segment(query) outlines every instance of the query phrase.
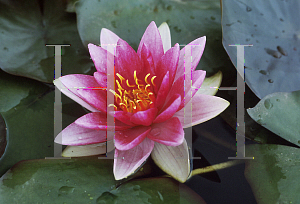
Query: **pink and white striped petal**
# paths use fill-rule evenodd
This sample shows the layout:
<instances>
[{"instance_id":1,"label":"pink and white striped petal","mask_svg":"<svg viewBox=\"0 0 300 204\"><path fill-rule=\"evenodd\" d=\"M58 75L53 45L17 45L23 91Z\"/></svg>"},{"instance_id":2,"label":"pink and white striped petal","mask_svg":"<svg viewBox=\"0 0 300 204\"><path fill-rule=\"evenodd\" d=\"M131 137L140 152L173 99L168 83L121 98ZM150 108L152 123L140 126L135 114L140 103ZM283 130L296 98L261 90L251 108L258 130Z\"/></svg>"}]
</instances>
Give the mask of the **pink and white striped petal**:
<instances>
[{"instance_id":1,"label":"pink and white striped petal","mask_svg":"<svg viewBox=\"0 0 300 204\"><path fill-rule=\"evenodd\" d=\"M75 123L72 123L68 126L57 135L54 142L59 144L75 146L92 144L105 142L107 133L106 131L83 128Z\"/></svg>"},{"instance_id":2,"label":"pink and white striped petal","mask_svg":"<svg viewBox=\"0 0 300 204\"><path fill-rule=\"evenodd\" d=\"M107 120L108 118L112 118L110 115L103 112L92 112L94 113L89 113L77 119L75 122L78 125L85 128L99 130L109 130L109 131L113 129L116 131L125 130L131 128L131 126L129 126L117 120L115 120L114 127L112 126L108 126L107 124ZM109 119L110 121L112 120L110 119Z\"/></svg>"},{"instance_id":3,"label":"pink and white striped petal","mask_svg":"<svg viewBox=\"0 0 300 204\"><path fill-rule=\"evenodd\" d=\"M60 80L61 77L53 81L53 84L64 94L82 106L87 109L93 112L96 112L100 110L98 110L87 102L77 93L76 94L66 87Z\"/></svg>"},{"instance_id":4,"label":"pink and white striped petal","mask_svg":"<svg viewBox=\"0 0 300 204\"><path fill-rule=\"evenodd\" d=\"M135 172L143 163L149 156L154 146L154 142L147 138L145 138L139 145L129 150L124 151L116 149L115 150L114 168L113 169L115 180L120 180L126 178Z\"/></svg>"},{"instance_id":5,"label":"pink and white striped petal","mask_svg":"<svg viewBox=\"0 0 300 204\"><path fill-rule=\"evenodd\" d=\"M184 138L184 132L181 124L178 118L174 117L169 119L164 122L152 124L151 126L151 130L147 137L148 138L156 142L169 146L177 146L181 144L183 142Z\"/></svg>"},{"instance_id":6,"label":"pink and white striped petal","mask_svg":"<svg viewBox=\"0 0 300 204\"><path fill-rule=\"evenodd\" d=\"M140 144L147 136L151 129L150 127L143 126L139 126L131 129L120 131L116 131L115 134L115 147L119 150L128 150Z\"/></svg>"},{"instance_id":7,"label":"pink and white striped petal","mask_svg":"<svg viewBox=\"0 0 300 204\"><path fill-rule=\"evenodd\" d=\"M194 71L196 68L202 56L205 46L206 40L206 36L203 36L191 42L182 49L180 51L180 56L179 58L177 71L175 77L175 81L184 74L185 70L185 60L190 59L192 58L191 67L191 71ZM187 48L187 46L189 46L192 48Z\"/></svg>"},{"instance_id":8,"label":"pink and white striped petal","mask_svg":"<svg viewBox=\"0 0 300 204\"><path fill-rule=\"evenodd\" d=\"M184 108L174 114L174 117L177 117L180 121L183 127L184 128L191 127L198 124L202 123L215 117L225 110L229 105L229 102L221 98L213 96L198 94L196 94L186 105L186 111ZM191 121L185 124L184 121L186 117L186 121ZM192 112L189 107L191 107L191 102L192 104Z\"/></svg>"}]
</instances>

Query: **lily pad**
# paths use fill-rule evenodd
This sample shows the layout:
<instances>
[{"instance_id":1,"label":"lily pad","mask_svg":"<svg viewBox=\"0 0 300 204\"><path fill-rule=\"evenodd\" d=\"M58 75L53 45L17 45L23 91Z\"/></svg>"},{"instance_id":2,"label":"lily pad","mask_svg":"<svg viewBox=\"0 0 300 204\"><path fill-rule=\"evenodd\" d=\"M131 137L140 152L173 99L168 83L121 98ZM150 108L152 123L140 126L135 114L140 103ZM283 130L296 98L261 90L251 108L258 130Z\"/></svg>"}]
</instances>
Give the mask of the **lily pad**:
<instances>
[{"instance_id":1,"label":"lily pad","mask_svg":"<svg viewBox=\"0 0 300 204\"><path fill-rule=\"evenodd\" d=\"M69 47L62 47L62 73L65 74L85 73L89 71L93 65L88 53L82 44L78 34L75 14L67 13L64 11L65 7L64 1L57 0L51 1L26 0L24 1L0 1L0 65L3 70L11 74L23 76L50 83L54 80L54 47L47 47L46 44L57 45L72 45Z\"/></svg>"},{"instance_id":2,"label":"lily pad","mask_svg":"<svg viewBox=\"0 0 300 204\"><path fill-rule=\"evenodd\" d=\"M291 203L300 203L300 188L299 184L300 180L300 152L299 148L290 147L279 145L251 145L246 147L246 156L254 156L254 160L247 160L246 163L245 175L252 189L256 199L259 204Z\"/></svg>"},{"instance_id":3,"label":"lily pad","mask_svg":"<svg viewBox=\"0 0 300 204\"><path fill-rule=\"evenodd\" d=\"M260 98L262 98L269 94L276 92L289 92L298 90L300 86L300 72L299 68L300 64L299 58L300 52L300 37L299 33L300 25L298 22L300 1L278 1L266 0L262 1L232 0L222 0L222 16L223 44L234 65L236 66L237 60L237 48L229 46L237 44L244 45L252 44L252 47L245 47L245 81L255 94ZM242 71L240 74L244 74Z\"/></svg>"},{"instance_id":4,"label":"lily pad","mask_svg":"<svg viewBox=\"0 0 300 204\"><path fill-rule=\"evenodd\" d=\"M135 203L198 203L205 203L201 197L187 187L170 178L153 178L128 181L121 185L114 180L113 171L113 160L105 160L94 157L88 157L86 158L56 159L33 160L20 162L2 177L0 183L0 203L15 203L21 201L26 204L29 203L75 203L122 203L131 201Z\"/></svg>"},{"instance_id":5,"label":"lily pad","mask_svg":"<svg viewBox=\"0 0 300 204\"><path fill-rule=\"evenodd\" d=\"M246 110L251 117L251 118L264 127L290 142L300 147L300 129L299 125L300 117L300 91L297 91L289 93L274 93L264 97L254 108Z\"/></svg>"},{"instance_id":6,"label":"lily pad","mask_svg":"<svg viewBox=\"0 0 300 204\"><path fill-rule=\"evenodd\" d=\"M7 145L5 151L0 160L0 176L4 174L8 169L21 160L36 159L48 157L53 157L54 141L54 92L47 86L40 82L22 77L10 75L0 70L0 112L4 120L7 129L5 129ZM85 113L79 104L71 105L69 103L70 99L64 99L67 97L62 97L63 105L63 128L65 127ZM64 104L67 104L70 109L64 108Z\"/></svg>"},{"instance_id":7,"label":"lily pad","mask_svg":"<svg viewBox=\"0 0 300 204\"><path fill-rule=\"evenodd\" d=\"M203 36L207 36L207 41L205 50L197 69L207 70L209 76L216 72L222 67L227 69L232 65L221 43L221 28L220 23L221 19L219 2L209 1L181 1L151 0L147 1L139 0L117 1L119 0L103 0L99 1L93 0L86 1L80 1L75 3L79 33L84 45L87 47L88 43L99 44L99 38L101 29L106 28L112 31L127 42L136 50L139 44L141 38L146 28L151 21L155 21L157 26L164 22L168 23L171 32L172 44L179 43L182 49L187 44L199 37Z\"/></svg>"}]
</instances>

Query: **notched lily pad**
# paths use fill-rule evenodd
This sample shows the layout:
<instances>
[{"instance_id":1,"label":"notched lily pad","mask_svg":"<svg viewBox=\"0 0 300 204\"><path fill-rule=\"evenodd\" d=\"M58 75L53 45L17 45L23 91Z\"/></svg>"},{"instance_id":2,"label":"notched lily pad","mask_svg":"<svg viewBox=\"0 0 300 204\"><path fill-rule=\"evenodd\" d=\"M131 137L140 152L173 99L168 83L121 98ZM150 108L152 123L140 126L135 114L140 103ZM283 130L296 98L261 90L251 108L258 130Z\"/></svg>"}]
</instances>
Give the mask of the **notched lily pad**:
<instances>
[{"instance_id":1,"label":"notched lily pad","mask_svg":"<svg viewBox=\"0 0 300 204\"><path fill-rule=\"evenodd\" d=\"M262 98L269 94L276 92L289 92L298 90L300 86L300 73L299 69L300 63L299 59L300 51L300 38L299 31L300 27L298 22L300 5L299 1L274 1L270 0L258 1L236 0L222 0L222 16L223 44L234 65L237 63L237 48L228 46L237 44L244 45L254 45L251 47L245 47L245 81L254 93L260 98Z\"/></svg>"},{"instance_id":2,"label":"notched lily pad","mask_svg":"<svg viewBox=\"0 0 300 204\"><path fill-rule=\"evenodd\" d=\"M279 93L275 93L268 95L261 100L255 107L247 110L247 111L251 118L259 124L273 132L279 136L296 145L300 147L300 129L299 125L300 117L300 91L294 91L296 92L286 93L283 92Z\"/></svg>"},{"instance_id":3,"label":"notched lily pad","mask_svg":"<svg viewBox=\"0 0 300 204\"><path fill-rule=\"evenodd\" d=\"M300 203L300 188L299 184L300 180L300 148L289 147L280 145L250 145L246 147L246 156L254 156L254 160L247 160L246 163L245 176L251 187L256 199L259 204L286 203Z\"/></svg>"},{"instance_id":4,"label":"notched lily pad","mask_svg":"<svg viewBox=\"0 0 300 204\"><path fill-rule=\"evenodd\" d=\"M86 157L88 158L57 159L34 160L24 161L17 164L0 179L0 203L16 203L21 201L26 204L35 203L76 203L122 203L131 201L135 203L192 203L205 203L201 197L184 185L170 178L152 178L137 180L130 180L118 186L113 175L113 160L104 160L97 157Z\"/></svg>"},{"instance_id":5,"label":"notched lily pad","mask_svg":"<svg viewBox=\"0 0 300 204\"><path fill-rule=\"evenodd\" d=\"M11 74L23 76L50 83L54 80L54 47L46 47L45 44L60 45L70 44L71 46L62 48L62 68L63 74L87 73L93 65L91 60L87 51L83 46L79 37L76 24L76 18L74 14L66 13L64 10L65 6L64 1L56 0L52 1L24 0L26 1L0 2L0 53L1 57L0 62L0 67L5 71Z\"/></svg>"}]
</instances>

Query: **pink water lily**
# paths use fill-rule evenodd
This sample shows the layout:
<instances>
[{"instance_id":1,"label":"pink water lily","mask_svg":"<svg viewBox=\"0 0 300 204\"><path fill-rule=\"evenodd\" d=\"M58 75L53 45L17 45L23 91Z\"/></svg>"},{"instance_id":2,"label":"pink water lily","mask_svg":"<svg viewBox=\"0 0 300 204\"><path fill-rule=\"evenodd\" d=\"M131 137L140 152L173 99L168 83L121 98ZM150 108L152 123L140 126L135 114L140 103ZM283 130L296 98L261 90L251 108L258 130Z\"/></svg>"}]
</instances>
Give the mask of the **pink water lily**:
<instances>
[{"instance_id":1,"label":"pink water lily","mask_svg":"<svg viewBox=\"0 0 300 204\"><path fill-rule=\"evenodd\" d=\"M184 89L185 75L185 59L191 59L191 54L184 53L184 47L181 51L177 43L171 48L171 39L167 23L159 30L156 26L152 21L144 33L136 53L129 44L107 29L102 29L100 39L102 47L88 44L90 54L97 70L92 76L77 74L64 76L54 81L55 85L65 94L92 112L81 117L64 129L56 138L55 142L66 145L75 146L103 145L107 140L114 139L115 155L113 172L116 180L125 178L132 174L151 155L155 162L165 171L179 181L183 182L187 179L189 172L189 161L182 164L176 160L176 154L188 160L188 148L185 140L183 128L190 127L208 120L218 115L228 106L228 102L218 97L196 94L205 77L205 71L195 69L202 55L206 40L205 36L190 42L192 57L191 65L192 77L192 87ZM111 67L112 64L115 68L115 90L107 90L107 67ZM184 107L192 102L192 115L189 123L184 122ZM114 104L107 104L107 94L114 94ZM114 127L107 125L107 117L115 117ZM108 52L106 45L115 45L115 53ZM114 138L107 138L107 131L115 130ZM185 97L185 91L191 91L191 97ZM107 107L114 107L114 111L107 111ZM110 55L114 61L109 61ZM172 169L177 165L179 169Z\"/></svg>"}]
</instances>

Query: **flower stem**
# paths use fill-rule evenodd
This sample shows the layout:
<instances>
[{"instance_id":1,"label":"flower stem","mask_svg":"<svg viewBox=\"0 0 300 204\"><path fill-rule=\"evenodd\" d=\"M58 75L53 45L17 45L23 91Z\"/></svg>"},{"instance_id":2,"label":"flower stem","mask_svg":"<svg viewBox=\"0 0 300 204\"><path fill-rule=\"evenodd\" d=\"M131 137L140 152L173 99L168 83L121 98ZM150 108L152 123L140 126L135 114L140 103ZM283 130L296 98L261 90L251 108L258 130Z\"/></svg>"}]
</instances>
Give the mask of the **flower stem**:
<instances>
[{"instance_id":1,"label":"flower stem","mask_svg":"<svg viewBox=\"0 0 300 204\"><path fill-rule=\"evenodd\" d=\"M198 174L202 174L210 172L217 170L225 169L226 168L231 167L244 162L243 160L234 160L226 162L213 165L202 168L192 170L191 176L198 175Z\"/></svg>"}]
</instances>

